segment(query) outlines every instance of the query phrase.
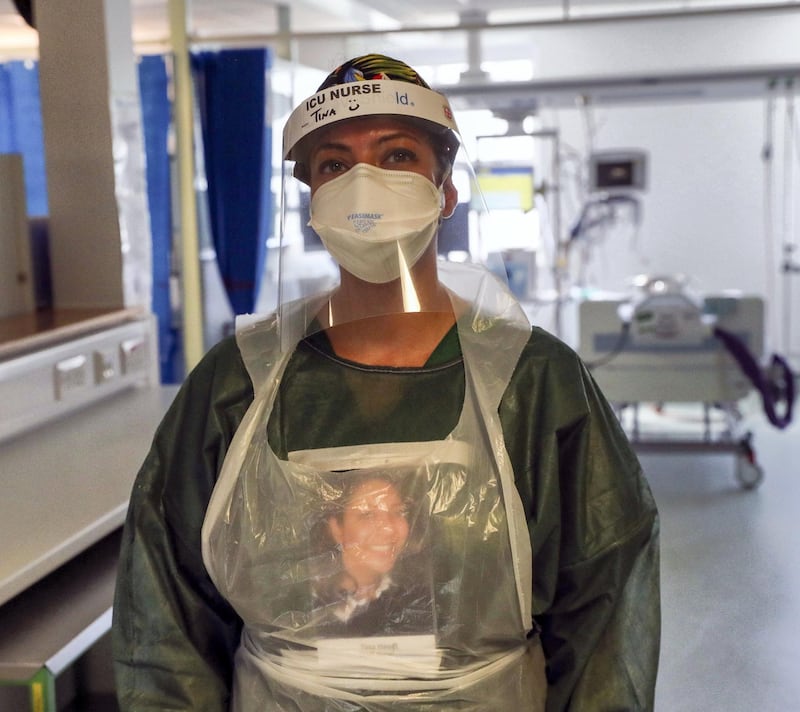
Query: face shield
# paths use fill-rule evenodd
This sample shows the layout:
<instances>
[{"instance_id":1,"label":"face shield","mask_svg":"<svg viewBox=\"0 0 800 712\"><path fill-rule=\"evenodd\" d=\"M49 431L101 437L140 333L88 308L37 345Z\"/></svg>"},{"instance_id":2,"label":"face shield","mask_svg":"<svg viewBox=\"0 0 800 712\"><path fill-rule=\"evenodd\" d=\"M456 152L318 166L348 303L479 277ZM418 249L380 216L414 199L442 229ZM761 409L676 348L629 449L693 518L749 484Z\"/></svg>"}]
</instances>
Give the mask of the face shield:
<instances>
[{"instance_id":1,"label":"face shield","mask_svg":"<svg viewBox=\"0 0 800 712\"><path fill-rule=\"evenodd\" d=\"M279 317L283 343L288 347L306 335L343 324L359 322L369 329L369 320L388 315L452 311L451 295L441 278L441 263L456 254L461 261L468 259L469 249L466 220L459 221L460 234L440 239L450 217L466 205L459 200L452 173L459 142L456 123L447 100L442 94L420 85L392 79L350 81L324 88L301 103L290 116L283 132L284 160L281 201L279 288Z\"/></svg>"}]
</instances>

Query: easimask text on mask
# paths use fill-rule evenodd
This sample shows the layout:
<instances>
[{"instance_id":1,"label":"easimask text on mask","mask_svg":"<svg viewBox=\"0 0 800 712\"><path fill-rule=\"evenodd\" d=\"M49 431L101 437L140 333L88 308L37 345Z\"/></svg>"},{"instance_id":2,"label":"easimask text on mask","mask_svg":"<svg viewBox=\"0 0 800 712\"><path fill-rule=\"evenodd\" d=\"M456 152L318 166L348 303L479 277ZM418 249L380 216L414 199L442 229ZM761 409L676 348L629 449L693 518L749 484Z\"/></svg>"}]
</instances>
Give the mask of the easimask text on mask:
<instances>
[{"instance_id":1,"label":"easimask text on mask","mask_svg":"<svg viewBox=\"0 0 800 712\"><path fill-rule=\"evenodd\" d=\"M444 202L442 190L422 175L409 171L386 170L367 164L358 164L341 175L319 187L311 199L309 225L317 232L330 254L342 268L362 280L373 283L385 283L399 278L402 264L409 269L418 261L436 233Z\"/></svg>"}]
</instances>

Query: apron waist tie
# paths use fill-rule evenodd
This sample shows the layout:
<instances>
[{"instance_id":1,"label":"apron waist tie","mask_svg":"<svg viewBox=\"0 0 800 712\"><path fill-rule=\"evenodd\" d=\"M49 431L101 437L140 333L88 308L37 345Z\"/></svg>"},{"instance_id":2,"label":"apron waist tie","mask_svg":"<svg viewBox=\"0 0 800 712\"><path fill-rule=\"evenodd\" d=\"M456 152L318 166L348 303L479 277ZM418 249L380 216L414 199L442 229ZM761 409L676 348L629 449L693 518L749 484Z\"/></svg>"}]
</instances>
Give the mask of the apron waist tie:
<instances>
[{"instance_id":1,"label":"apron waist tie","mask_svg":"<svg viewBox=\"0 0 800 712\"><path fill-rule=\"evenodd\" d=\"M333 676L315 673L309 664L301 664L298 659L260 650L245 629L238 653L247 657L250 663L267 679L312 695L356 702L378 701L393 701L411 695L417 700L428 693L432 696L451 690L465 688L499 674L515 664L522 664L524 657L532 645L539 645L537 637L508 651L494 655L488 661L454 669L440 670L429 677L419 677L412 679L398 679L383 677L354 677ZM313 665L312 653L306 653L299 657L308 657L309 663Z\"/></svg>"}]
</instances>

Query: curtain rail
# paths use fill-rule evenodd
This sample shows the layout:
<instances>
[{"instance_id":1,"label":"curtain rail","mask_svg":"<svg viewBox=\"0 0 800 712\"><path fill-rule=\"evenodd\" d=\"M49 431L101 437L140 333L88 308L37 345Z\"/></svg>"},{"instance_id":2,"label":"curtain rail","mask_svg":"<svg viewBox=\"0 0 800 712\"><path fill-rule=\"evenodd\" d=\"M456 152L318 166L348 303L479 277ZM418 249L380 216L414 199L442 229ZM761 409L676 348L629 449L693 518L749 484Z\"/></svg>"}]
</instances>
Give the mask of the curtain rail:
<instances>
[{"instance_id":1,"label":"curtain rail","mask_svg":"<svg viewBox=\"0 0 800 712\"><path fill-rule=\"evenodd\" d=\"M345 30L301 32L280 32L245 35L204 35L190 34L188 38L192 46L230 47L261 46L281 41L308 41L338 39L344 36L377 36L398 34L463 32L469 30L493 31L534 29L538 28L604 24L619 22L638 22L754 14L800 12L800 2L795 1L790 3L785 2L751 6L712 7L693 9L679 8L654 12L624 12L579 16L574 15L515 22L479 23L464 23L452 25L424 26L410 26L387 29L372 29L356 28ZM162 49L169 46L168 38L137 42L136 47L157 47Z\"/></svg>"}]
</instances>

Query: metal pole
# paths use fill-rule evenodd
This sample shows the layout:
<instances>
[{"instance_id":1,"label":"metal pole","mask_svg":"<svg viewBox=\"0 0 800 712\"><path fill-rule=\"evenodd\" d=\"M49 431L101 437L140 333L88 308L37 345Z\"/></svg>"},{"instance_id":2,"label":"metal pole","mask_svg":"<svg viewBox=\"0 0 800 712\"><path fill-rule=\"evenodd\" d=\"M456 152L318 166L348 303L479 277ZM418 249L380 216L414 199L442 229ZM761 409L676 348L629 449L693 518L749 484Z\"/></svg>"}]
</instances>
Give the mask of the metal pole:
<instances>
[{"instance_id":1,"label":"metal pole","mask_svg":"<svg viewBox=\"0 0 800 712\"><path fill-rule=\"evenodd\" d=\"M186 27L186 0L169 0L171 43L174 60L174 123L175 127L180 219L180 258L181 270L184 362L187 373L198 363L204 353L202 292L200 270L198 225L195 184L192 83Z\"/></svg>"}]
</instances>

